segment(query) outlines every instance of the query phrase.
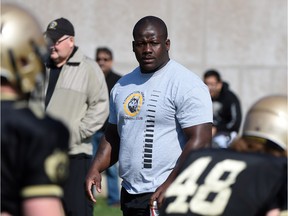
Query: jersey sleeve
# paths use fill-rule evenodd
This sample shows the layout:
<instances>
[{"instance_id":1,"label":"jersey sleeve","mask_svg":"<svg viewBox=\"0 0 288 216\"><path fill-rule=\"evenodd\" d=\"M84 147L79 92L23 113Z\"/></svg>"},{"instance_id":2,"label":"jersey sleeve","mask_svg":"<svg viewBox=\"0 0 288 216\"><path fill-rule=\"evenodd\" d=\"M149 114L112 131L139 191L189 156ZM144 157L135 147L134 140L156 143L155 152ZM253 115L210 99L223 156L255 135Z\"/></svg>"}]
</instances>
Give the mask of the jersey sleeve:
<instances>
[{"instance_id":1,"label":"jersey sleeve","mask_svg":"<svg viewBox=\"0 0 288 216\"><path fill-rule=\"evenodd\" d=\"M59 122L56 122L51 119L46 120L47 126L43 125L43 130L36 130L30 144L26 150L26 156L24 161L26 169L24 173L25 177L23 178L24 184L21 193L22 198L43 197L51 196L62 197L63 193L61 185L67 177L68 173L68 166L69 164L67 152L69 136L67 129Z\"/></svg>"}]
</instances>

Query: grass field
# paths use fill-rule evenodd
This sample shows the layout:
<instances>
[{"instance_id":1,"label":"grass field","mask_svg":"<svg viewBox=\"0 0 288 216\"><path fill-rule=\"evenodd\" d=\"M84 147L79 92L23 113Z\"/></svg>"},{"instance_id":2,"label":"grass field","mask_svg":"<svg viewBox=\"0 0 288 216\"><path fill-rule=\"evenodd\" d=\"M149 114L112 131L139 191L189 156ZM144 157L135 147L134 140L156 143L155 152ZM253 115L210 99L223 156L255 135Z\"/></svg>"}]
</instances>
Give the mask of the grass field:
<instances>
[{"instance_id":1,"label":"grass field","mask_svg":"<svg viewBox=\"0 0 288 216\"><path fill-rule=\"evenodd\" d=\"M120 207L111 207L107 205L106 198L102 197L97 197L97 202L94 207L93 215L96 216L122 216L122 210L121 212Z\"/></svg>"}]
</instances>

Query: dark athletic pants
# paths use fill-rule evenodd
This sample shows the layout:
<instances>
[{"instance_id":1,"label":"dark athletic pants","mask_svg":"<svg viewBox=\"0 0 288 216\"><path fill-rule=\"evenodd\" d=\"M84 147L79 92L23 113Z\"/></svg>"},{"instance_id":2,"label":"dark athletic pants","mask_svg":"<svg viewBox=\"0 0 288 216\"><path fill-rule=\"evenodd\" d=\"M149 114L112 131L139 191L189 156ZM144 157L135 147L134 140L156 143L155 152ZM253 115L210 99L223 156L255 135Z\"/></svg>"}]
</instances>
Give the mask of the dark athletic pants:
<instances>
[{"instance_id":1,"label":"dark athletic pants","mask_svg":"<svg viewBox=\"0 0 288 216\"><path fill-rule=\"evenodd\" d=\"M139 194L133 195L135 194L129 194L122 186L121 193L121 209L123 213L123 216L148 216L150 215L149 204L150 198L152 194L153 193L147 193Z\"/></svg>"},{"instance_id":2,"label":"dark athletic pants","mask_svg":"<svg viewBox=\"0 0 288 216\"><path fill-rule=\"evenodd\" d=\"M85 180L92 158L93 157L85 154L79 154L77 155L70 155L69 158L70 167L68 180L64 183L64 206L66 213L67 211L67 216L93 216L93 206L92 202L88 200L85 190Z\"/></svg>"}]
</instances>

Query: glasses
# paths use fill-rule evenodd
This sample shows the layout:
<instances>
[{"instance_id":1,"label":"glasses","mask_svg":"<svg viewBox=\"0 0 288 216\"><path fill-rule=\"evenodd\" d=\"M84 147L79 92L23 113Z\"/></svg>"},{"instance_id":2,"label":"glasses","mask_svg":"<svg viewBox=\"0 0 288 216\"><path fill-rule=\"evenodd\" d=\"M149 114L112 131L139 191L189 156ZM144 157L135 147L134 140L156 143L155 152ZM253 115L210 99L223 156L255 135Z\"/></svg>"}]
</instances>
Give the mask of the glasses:
<instances>
[{"instance_id":1,"label":"glasses","mask_svg":"<svg viewBox=\"0 0 288 216\"><path fill-rule=\"evenodd\" d=\"M57 46L58 45L69 38L71 37L69 36L66 37L61 40L57 40L59 41L55 42L54 46Z\"/></svg>"},{"instance_id":2,"label":"glasses","mask_svg":"<svg viewBox=\"0 0 288 216\"><path fill-rule=\"evenodd\" d=\"M105 61L106 62L111 60L111 58L96 58L97 63L98 62L101 61Z\"/></svg>"},{"instance_id":3,"label":"glasses","mask_svg":"<svg viewBox=\"0 0 288 216\"><path fill-rule=\"evenodd\" d=\"M204 82L206 85L215 86L219 83L217 82L205 82L204 80Z\"/></svg>"}]
</instances>

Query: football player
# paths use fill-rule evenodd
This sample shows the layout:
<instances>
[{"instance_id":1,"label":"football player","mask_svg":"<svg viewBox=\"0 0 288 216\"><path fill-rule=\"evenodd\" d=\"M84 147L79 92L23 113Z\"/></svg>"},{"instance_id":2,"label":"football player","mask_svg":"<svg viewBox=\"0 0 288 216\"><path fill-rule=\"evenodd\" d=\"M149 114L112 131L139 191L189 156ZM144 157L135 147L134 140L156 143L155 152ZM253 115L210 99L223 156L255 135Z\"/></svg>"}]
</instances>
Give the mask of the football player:
<instances>
[{"instance_id":1,"label":"football player","mask_svg":"<svg viewBox=\"0 0 288 216\"><path fill-rule=\"evenodd\" d=\"M25 10L15 5L2 3L1 6L1 33L0 37L1 51L1 158L1 216L16 216L20 215L29 216L64 216L64 210L61 199L63 192L61 184L67 176L68 164L68 158L67 153L69 136L69 132L63 124L34 110L28 108L27 101L29 93L35 88L37 81L43 76L43 58L47 52L47 45L44 39L40 26L33 16Z\"/></svg>"},{"instance_id":2,"label":"football player","mask_svg":"<svg viewBox=\"0 0 288 216\"><path fill-rule=\"evenodd\" d=\"M212 216L216 215L229 216L247 216L280 215L281 212L287 212L287 133L288 121L287 96L275 95L265 97L256 102L247 113L243 128L242 138L241 136L231 145L230 149L205 149L191 152L178 175L177 179L173 183L167 190L165 196L165 201L162 206L160 215L165 216L192 216L207 215Z\"/></svg>"}]
</instances>

